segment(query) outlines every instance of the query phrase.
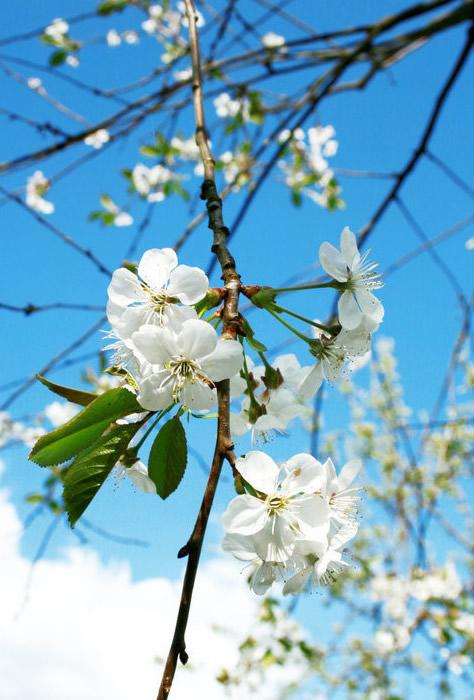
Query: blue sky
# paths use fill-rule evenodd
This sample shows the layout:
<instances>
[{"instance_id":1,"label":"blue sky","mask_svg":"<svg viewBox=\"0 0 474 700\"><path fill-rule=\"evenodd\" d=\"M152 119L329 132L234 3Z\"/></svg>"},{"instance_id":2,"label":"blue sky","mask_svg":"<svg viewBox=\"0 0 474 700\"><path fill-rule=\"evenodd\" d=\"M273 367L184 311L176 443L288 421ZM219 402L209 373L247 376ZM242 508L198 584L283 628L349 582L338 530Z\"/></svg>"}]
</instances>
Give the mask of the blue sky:
<instances>
[{"instance_id":1,"label":"blue sky","mask_svg":"<svg viewBox=\"0 0 474 700\"><path fill-rule=\"evenodd\" d=\"M464 41L464 27L450 30L379 76L364 91L344 93L323 103L312 123L334 124L340 149L332 161L334 168L391 172L402 169L418 142L437 94L449 74ZM331 215L307 200L299 210L291 206L288 192L274 179L266 184L231 246L245 283L279 285L284 279L316 262L319 245L324 239L336 244L342 227L349 224L355 232L364 226L390 186L391 181L340 176L346 209ZM394 337L407 400L415 409L430 408L435 398L462 318L452 289L428 256L424 254L388 278L380 294L387 312L380 334ZM107 483L86 515L98 526L152 542L148 549L124 548L91 535L91 541L103 558L129 558L136 580L151 575L177 576L182 567L174 555L190 533L206 477L193 457L179 491L167 503L133 491L128 485ZM2 302L13 304L65 302L103 304L108 280L82 258L55 239L14 203L2 204ZM87 223L87 214L98 207L99 194L107 192L120 203L126 202L125 185L118 171L142 159L136 146L151 141L154 128L167 128L161 116L149 119L134 137L113 145L79 170L55 184L48 197L57 205L51 221L97 254L112 270L119 265L137 225L122 229ZM3 333L3 383L33 373L95 321L98 313L53 311L27 317L0 310ZM434 236L473 213L471 199L425 158L402 190L403 200L428 236ZM465 180L472 180L472 56L445 106L429 148ZM112 50L97 42L83 50L78 71L65 67L61 71L90 83L109 88L135 79L156 63L156 42L145 36L139 46L123 46ZM0 10L3 37L45 25L54 17L76 15L79 3L69 0L48 0L32 3L23 0ZM391 207L370 239L373 259L379 261L381 271L419 243L395 205ZM173 245L190 218L181 200L172 199L158 205L138 251ZM7 466L5 481L22 516L30 511L23 501L25 493L36 489L44 476L39 467L27 462L25 449L13 448L0 454ZM2 75L4 105L40 120L50 119L71 132L82 127L47 107L34 93ZM51 93L95 122L119 108L74 89L45 74L41 76ZM472 282L472 254L464 248L471 226L440 245L438 250L468 296ZM2 159L8 159L50 143L28 128L2 119ZM338 3L337 26L367 22L380 14L398 11L409 3L394 1L356 3L347 1ZM140 25L134 12L76 25L71 33L75 38L102 37L111 26L120 30ZM202 226L179 253L181 262L205 267L209 258L210 234ZM301 17L323 31L335 26L333 3L295 3ZM220 487L204 556L215 556L220 536L218 516L233 493L228 475ZM288 305L312 317L325 317L331 299L323 293L287 298ZM35 386L14 403L11 415L20 417L40 410L51 398L43 387ZM309 436L297 427L290 436L277 439L268 447L274 456L283 458L307 448ZM0 48L0 66L3 54L45 63L49 50L35 40ZM212 422L201 421L189 428L189 441L208 463L213 439ZM256 311L251 317L260 338L270 347L288 337L275 323ZM24 552L31 557L49 520L41 517L23 539ZM72 537L66 527L59 528L50 545L47 556L55 557ZM48 177L61 170L71 159L70 152L38 165ZM2 179L3 188L21 187L36 167L32 166ZM77 385L81 375L77 366L53 373L55 381ZM341 427L335 390L324 417L329 427ZM263 26L262 34L270 29L291 38L298 33L277 20ZM225 220L231 223L242 199L236 196L225 202ZM99 333L76 352L76 356L102 347ZM187 137L193 132L192 115L188 111L179 126ZM137 224L144 214L144 207L135 203L131 210ZM250 1L245 4L251 17L261 14ZM17 66L26 77L40 73ZM73 155L88 153L86 146L79 145ZM95 2L84 2L80 11L94 8ZM294 349L304 361L304 349L295 344ZM283 90L290 86L289 78L280 85ZM197 178L188 183L197 192ZM245 439L237 447L248 450Z\"/></svg>"}]
</instances>

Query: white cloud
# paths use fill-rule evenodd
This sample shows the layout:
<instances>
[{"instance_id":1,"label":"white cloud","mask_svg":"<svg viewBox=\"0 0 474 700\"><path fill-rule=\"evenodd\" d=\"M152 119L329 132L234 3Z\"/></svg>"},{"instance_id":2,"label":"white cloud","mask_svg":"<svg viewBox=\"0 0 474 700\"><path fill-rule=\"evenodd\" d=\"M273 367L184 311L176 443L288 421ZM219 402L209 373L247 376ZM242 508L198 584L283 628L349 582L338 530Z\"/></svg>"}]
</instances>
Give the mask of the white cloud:
<instances>
[{"instance_id":1,"label":"white cloud","mask_svg":"<svg viewBox=\"0 0 474 700\"><path fill-rule=\"evenodd\" d=\"M165 657L172 634L180 590L180 581L156 578L133 582L128 564L123 562L104 563L91 548L74 547L67 549L61 558L52 560L45 558L37 564L28 603L19 617L14 616L22 605L31 562L20 554L21 522L5 491L0 493L0 560L3 566L0 581L0 655L1 699L6 700L151 700L156 696L161 667L157 659ZM203 564L198 576L187 637L190 660L188 666L178 668L172 700L187 700L193 697L205 697L209 700L223 700L225 690L215 680L216 673L224 666L233 666L237 658L237 645L249 632L259 602L248 590L238 565L231 560L217 559Z\"/></svg>"}]
</instances>

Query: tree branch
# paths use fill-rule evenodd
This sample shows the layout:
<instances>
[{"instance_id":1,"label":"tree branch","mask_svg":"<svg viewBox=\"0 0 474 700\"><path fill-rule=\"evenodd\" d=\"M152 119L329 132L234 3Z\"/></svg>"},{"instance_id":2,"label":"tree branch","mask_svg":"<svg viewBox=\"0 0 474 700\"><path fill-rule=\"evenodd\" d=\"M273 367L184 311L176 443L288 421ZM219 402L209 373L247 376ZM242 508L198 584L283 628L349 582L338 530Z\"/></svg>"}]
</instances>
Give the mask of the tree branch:
<instances>
[{"instance_id":1,"label":"tree branch","mask_svg":"<svg viewBox=\"0 0 474 700\"><path fill-rule=\"evenodd\" d=\"M230 434L230 396L229 379L217 383L218 409L217 435L210 473L194 528L190 538L178 553L178 557L188 557L181 597L174 633L158 693L157 700L166 700L170 693L176 669L178 657L184 665L188 659L185 636L195 581L208 520L223 464L225 459L233 462L232 450L233 446ZM223 337L235 339L239 330L238 302L240 289L240 278L236 270L235 262L227 246L229 232L224 223L222 213L222 202L217 193L214 176L214 162L207 137L203 104L201 71L199 45L196 23L196 15L192 0L185 0L186 11L189 27L189 36L193 70L193 96L196 131L196 140L204 167L205 178L200 197L205 200L208 214L209 227L213 232L213 241L212 250L220 264L226 291L223 313Z\"/></svg>"}]
</instances>

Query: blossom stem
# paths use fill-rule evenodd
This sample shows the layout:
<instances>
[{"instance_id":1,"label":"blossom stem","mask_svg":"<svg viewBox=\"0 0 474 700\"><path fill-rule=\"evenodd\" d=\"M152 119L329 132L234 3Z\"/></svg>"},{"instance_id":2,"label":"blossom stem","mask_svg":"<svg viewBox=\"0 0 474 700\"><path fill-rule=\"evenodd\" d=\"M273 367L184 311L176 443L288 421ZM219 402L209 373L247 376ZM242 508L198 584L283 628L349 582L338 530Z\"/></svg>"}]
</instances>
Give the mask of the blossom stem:
<instances>
[{"instance_id":1,"label":"blossom stem","mask_svg":"<svg viewBox=\"0 0 474 700\"><path fill-rule=\"evenodd\" d=\"M298 337L304 341L309 344L313 343L313 339L305 335L296 329L283 319L279 314L275 312L267 306L265 310L269 313L277 320L289 330Z\"/></svg>"},{"instance_id":2,"label":"blossom stem","mask_svg":"<svg viewBox=\"0 0 474 700\"><path fill-rule=\"evenodd\" d=\"M272 291L276 293L284 293L288 292L310 290L314 289L329 288L333 288L340 289L340 284L334 280L326 283L303 285L284 288L272 288Z\"/></svg>"},{"instance_id":3,"label":"blossom stem","mask_svg":"<svg viewBox=\"0 0 474 700\"><path fill-rule=\"evenodd\" d=\"M285 308L278 305L279 310L306 323L310 325L326 332L334 336L334 329L329 326L324 325L300 315L297 313Z\"/></svg>"}]
</instances>

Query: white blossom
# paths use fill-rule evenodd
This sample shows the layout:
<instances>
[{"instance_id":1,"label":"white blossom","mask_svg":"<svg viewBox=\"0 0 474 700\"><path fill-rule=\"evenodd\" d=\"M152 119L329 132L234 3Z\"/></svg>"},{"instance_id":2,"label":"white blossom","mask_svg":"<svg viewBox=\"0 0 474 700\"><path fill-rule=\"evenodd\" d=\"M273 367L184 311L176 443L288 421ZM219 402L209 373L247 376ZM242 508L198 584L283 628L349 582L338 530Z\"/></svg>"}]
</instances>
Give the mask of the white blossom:
<instances>
[{"instance_id":1,"label":"white blossom","mask_svg":"<svg viewBox=\"0 0 474 700\"><path fill-rule=\"evenodd\" d=\"M285 42L285 38L282 36L273 32L268 32L263 36L261 40L264 47L270 49L275 49L284 46Z\"/></svg>"},{"instance_id":2,"label":"white blossom","mask_svg":"<svg viewBox=\"0 0 474 700\"><path fill-rule=\"evenodd\" d=\"M208 278L200 268L179 265L175 251L169 248L147 250L138 264L138 276L123 267L114 272L108 290L107 316L112 327L118 334L120 338L130 338L133 333L145 324L166 325L178 331L185 320L198 318L192 306L206 295L208 288Z\"/></svg>"},{"instance_id":3,"label":"white blossom","mask_svg":"<svg viewBox=\"0 0 474 700\"><path fill-rule=\"evenodd\" d=\"M326 478L323 482L321 492L323 496L327 501L331 517L339 524L343 526L352 525L357 514L357 510L360 499L359 492L361 488L356 486L350 487L350 485L359 473L362 467L362 462L358 459L353 459L345 464L338 475L332 461L329 457L323 465L326 472Z\"/></svg>"},{"instance_id":4,"label":"white blossom","mask_svg":"<svg viewBox=\"0 0 474 700\"><path fill-rule=\"evenodd\" d=\"M132 341L148 362L153 365L153 371L147 374L140 380L138 400L143 407L150 410L161 410L175 403L180 403L193 410L206 410L212 408L216 399L215 382L230 378L240 370L243 358L241 345L238 341L224 338L219 339L213 327L205 321L192 319L184 322L181 329L175 333L169 328L152 325L144 325L132 335Z\"/></svg>"},{"instance_id":5,"label":"white blossom","mask_svg":"<svg viewBox=\"0 0 474 700\"><path fill-rule=\"evenodd\" d=\"M147 201L154 202L162 201L166 198L163 189L163 185L175 178L172 172L164 166L158 164L150 168L139 162L133 169L132 174L132 181L136 190L141 196L146 197Z\"/></svg>"},{"instance_id":6,"label":"white blossom","mask_svg":"<svg viewBox=\"0 0 474 700\"><path fill-rule=\"evenodd\" d=\"M42 82L40 78L36 77L29 77L27 80L27 86L31 89L37 91L42 86Z\"/></svg>"},{"instance_id":7,"label":"white blossom","mask_svg":"<svg viewBox=\"0 0 474 700\"><path fill-rule=\"evenodd\" d=\"M333 582L338 574L350 564L342 559L343 554L341 550L345 545L355 534L356 528L346 528L335 535L330 541L322 539L313 540L300 538L296 544L296 551L301 555L300 564L296 573L286 581L283 590L284 595L299 593L307 585L313 586L319 584L327 585Z\"/></svg>"},{"instance_id":8,"label":"white blossom","mask_svg":"<svg viewBox=\"0 0 474 700\"><path fill-rule=\"evenodd\" d=\"M130 226L133 222L133 218L128 212L124 211L107 195L103 195L100 199L101 203L105 209L114 215L113 224L118 227L125 227Z\"/></svg>"},{"instance_id":9,"label":"white blossom","mask_svg":"<svg viewBox=\"0 0 474 700\"><path fill-rule=\"evenodd\" d=\"M69 28L69 24L64 20L60 18L57 18L52 21L53 22L44 29L44 34L50 37L57 42L60 43L63 41L64 35L68 34Z\"/></svg>"},{"instance_id":10,"label":"white blossom","mask_svg":"<svg viewBox=\"0 0 474 700\"><path fill-rule=\"evenodd\" d=\"M327 505L322 497L316 493L320 488L324 477L321 464L310 455L304 453L296 455L286 462L283 478L279 477L283 469L270 457L261 451L252 451L236 461L236 469L257 494L237 495L229 504L221 520L227 533L254 536L253 544L258 555L264 562L285 562L293 553L297 537L307 536L324 542L329 528L329 514Z\"/></svg>"},{"instance_id":11,"label":"white blossom","mask_svg":"<svg viewBox=\"0 0 474 700\"><path fill-rule=\"evenodd\" d=\"M70 54L68 54L65 59L65 63L71 67L76 68L80 65L80 62L78 57L74 55Z\"/></svg>"},{"instance_id":12,"label":"white blossom","mask_svg":"<svg viewBox=\"0 0 474 700\"><path fill-rule=\"evenodd\" d=\"M138 43L139 41L139 37L136 31L132 30L127 30L123 32L121 36L124 42L130 45L133 45Z\"/></svg>"},{"instance_id":13,"label":"white blossom","mask_svg":"<svg viewBox=\"0 0 474 700\"><path fill-rule=\"evenodd\" d=\"M136 488L146 493L156 494L156 487L154 483L148 475L148 470L145 464L138 459L134 464L128 467L121 464L119 465L119 470L118 477L127 476L132 481Z\"/></svg>"},{"instance_id":14,"label":"white blossom","mask_svg":"<svg viewBox=\"0 0 474 700\"><path fill-rule=\"evenodd\" d=\"M232 99L229 94L224 92L218 95L214 100L214 104L217 116L224 118L229 118L231 119L237 116L237 114L241 113L244 120L248 119L249 106L247 99L240 100L238 99Z\"/></svg>"},{"instance_id":15,"label":"white blossom","mask_svg":"<svg viewBox=\"0 0 474 700\"><path fill-rule=\"evenodd\" d=\"M44 199L43 196L50 189L50 182L39 169L33 173L34 174L27 179L26 188L26 203L29 207L42 214L48 215L54 212L55 207L53 203Z\"/></svg>"},{"instance_id":16,"label":"white blossom","mask_svg":"<svg viewBox=\"0 0 474 700\"><path fill-rule=\"evenodd\" d=\"M84 137L84 143L87 145L92 147L97 150L101 149L104 144L110 140L110 135L107 129L100 129Z\"/></svg>"},{"instance_id":17,"label":"white blossom","mask_svg":"<svg viewBox=\"0 0 474 700\"><path fill-rule=\"evenodd\" d=\"M319 256L322 267L328 274L343 285L344 290L338 302L338 310L339 320L343 328L347 330L355 330L361 323L365 315L374 323L378 324L382 321L384 312L381 302L373 295L372 290L383 286L375 270L376 263L366 262L368 253L361 256L358 249L355 236L349 228L345 227L341 234L340 244L341 250L338 250L328 242L323 242L320 247Z\"/></svg>"},{"instance_id":18,"label":"white blossom","mask_svg":"<svg viewBox=\"0 0 474 700\"><path fill-rule=\"evenodd\" d=\"M184 70L175 71L173 75L176 80L179 81L184 81L189 80L192 76L192 69L182 69Z\"/></svg>"},{"instance_id":19,"label":"white blossom","mask_svg":"<svg viewBox=\"0 0 474 700\"><path fill-rule=\"evenodd\" d=\"M106 37L106 41L107 45L111 47L115 47L120 45L122 40L120 34L114 29L112 29L107 32Z\"/></svg>"}]
</instances>

